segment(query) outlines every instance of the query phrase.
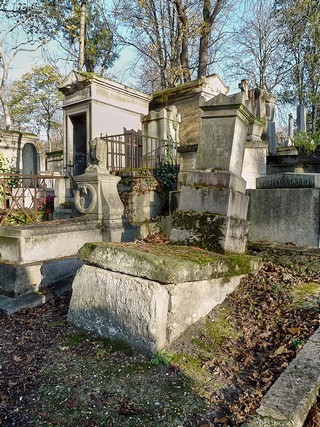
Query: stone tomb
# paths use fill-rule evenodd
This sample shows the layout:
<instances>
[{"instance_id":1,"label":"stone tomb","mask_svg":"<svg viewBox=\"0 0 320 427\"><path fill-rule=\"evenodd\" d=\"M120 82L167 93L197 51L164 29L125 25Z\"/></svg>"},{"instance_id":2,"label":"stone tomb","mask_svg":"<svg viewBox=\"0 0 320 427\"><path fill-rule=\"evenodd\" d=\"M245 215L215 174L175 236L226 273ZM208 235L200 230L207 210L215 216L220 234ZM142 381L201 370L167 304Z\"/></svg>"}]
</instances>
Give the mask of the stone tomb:
<instances>
[{"instance_id":1,"label":"stone tomb","mask_svg":"<svg viewBox=\"0 0 320 427\"><path fill-rule=\"evenodd\" d=\"M208 313L238 286L241 276L252 271L252 260L246 255L221 255L197 249L172 245L139 243L88 243L78 251L79 258L85 263L78 272L73 283L73 292L67 319L76 326L101 336L120 340L147 353L153 353L171 343L192 324Z\"/></svg>"},{"instance_id":2,"label":"stone tomb","mask_svg":"<svg viewBox=\"0 0 320 427\"><path fill-rule=\"evenodd\" d=\"M228 96L221 94L206 102L203 101L200 105L203 111L201 132L196 161L194 170L188 173L185 186L182 186L181 190L178 210L174 213L170 238L173 243L197 246L219 252L232 252L241 253L245 251L248 229L247 216L248 198L245 194L246 184L245 180L241 177L243 165L246 139L249 125L253 123L252 105L245 91L237 94Z\"/></svg>"},{"instance_id":3,"label":"stone tomb","mask_svg":"<svg viewBox=\"0 0 320 427\"><path fill-rule=\"evenodd\" d=\"M320 174L298 173L281 173L262 177L257 179L257 189L248 191L250 199L248 213L248 218L250 222L249 238L250 242L266 241L278 243L292 243L299 246L303 246L315 248L319 248L320 198Z\"/></svg>"}]
</instances>

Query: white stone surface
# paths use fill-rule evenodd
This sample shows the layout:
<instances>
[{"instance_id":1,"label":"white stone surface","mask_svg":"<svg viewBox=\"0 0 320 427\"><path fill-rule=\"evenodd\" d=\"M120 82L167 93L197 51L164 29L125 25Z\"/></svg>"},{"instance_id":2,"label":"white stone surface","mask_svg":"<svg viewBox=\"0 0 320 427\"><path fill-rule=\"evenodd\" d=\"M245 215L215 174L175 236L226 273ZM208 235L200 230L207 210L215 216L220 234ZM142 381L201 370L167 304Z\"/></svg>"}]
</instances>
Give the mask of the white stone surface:
<instances>
[{"instance_id":1,"label":"white stone surface","mask_svg":"<svg viewBox=\"0 0 320 427\"><path fill-rule=\"evenodd\" d=\"M204 280L196 282L189 282L166 285L166 288L170 296L167 330L167 338L169 344L177 338L191 325L197 321L202 317L206 316L215 306L222 303L228 294L234 291L240 282L241 276L235 276L228 279L224 278L218 279Z\"/></svg>"},{"instance_id":2,"label":"white stone surface","mask_svg":"<svg viewBox=\"0 0 320 427\"><path fill-rule=\"evenodd\" d=\"M102 241L102 233L98 222L93 220L91 221L83 221L67 222L63 224L57 224L53 223L46 225L37 226L3 227L0 230L0 257L2 261L17 263L31 263L69 256L75 256L80 247L88 241Z\"/></svg>"},{"instance_id":3,"label":"white stone surface","mask_svg":"<svg viewBox=\"0 0 320 427\"><path fill-rule=\"evenodd\" d=\"M251 419L243 427L301 427L303 426L311 407L316 400L319 392L320 384L320 329L318 329L299 352L294 360L289 364L288 368L284 371L262 399L261 404Z\"/></svg>"},{"instance_id":4,"label":"white stone surface","mask_svg":"<svg viewBox=\"0 0 320 427\"><path fill-rule=\"evenodd\" d=\"M153 353L158 349L164 347L166 340L166 322L169 297L164 287L153 281L117 273L91 266L84 265L77 274L73 284L73 292L68 315L68 320L77 326L105 337L110 337L125 341L133 346L144 350Z\"/></svg>"},{"instance_id":5,"label":"white stone surface","mask_svg":"<svg viewBox=\"0 0 320 427\"><path fill-rule=\"evenodd\" d=\"M85 330L90 331L100 336L121 340L132 346L152 354L174 341L192 324L207 314L231 292L238 286L241 276L235 276L231 278L215 279L162 285L158 282L100 268L94 266L84 265L78 272L73 283L73 292L68 315L68 320L73 324Z\"/></svg>"}]
</instances>

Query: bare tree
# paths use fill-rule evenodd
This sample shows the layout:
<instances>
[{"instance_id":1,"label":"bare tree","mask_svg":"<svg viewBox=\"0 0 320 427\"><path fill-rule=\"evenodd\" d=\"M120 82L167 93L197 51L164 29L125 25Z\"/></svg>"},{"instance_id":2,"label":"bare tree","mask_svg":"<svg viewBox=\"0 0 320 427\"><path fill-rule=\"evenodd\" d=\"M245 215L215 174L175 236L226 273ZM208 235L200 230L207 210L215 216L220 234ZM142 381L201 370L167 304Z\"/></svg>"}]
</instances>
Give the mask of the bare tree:
<instances>
[{"instance_id":1,"label":"bare tree","mask_svg":"<svg viewBox=\"0 0 320 427\"><path fill-rule=\"evenodd\" d=\"M240 27L236 30L235 35L234 49L230 54L230 61L232 72L247 78L253 86L262 88L272 92L280 89L281 85L287 77L291 67L290 59L284 44L285 31L278 16L275 13L271 2L259 0L249 9L247 9L247 14L242 18Z\"/></svg>"},{"instance_id":2,"label":"bare tree","mask_svg":"<svg viewBox=\"0 0 320 427\"><path fill-rule=\"evenodd\" d=\"M222 36L222 21L218 19L231 0L203 0L199 1L193 0L152 0L148 1L134 0L119 0L114 11L121 20L125 29L119 36L123 44L135 48L140 58L153 63L159 76L160 85L158 89L170 87L189 80L194 76L201 77L206 75L210 64L215 58L210 53Z\"/></svg>"}]
</instances>

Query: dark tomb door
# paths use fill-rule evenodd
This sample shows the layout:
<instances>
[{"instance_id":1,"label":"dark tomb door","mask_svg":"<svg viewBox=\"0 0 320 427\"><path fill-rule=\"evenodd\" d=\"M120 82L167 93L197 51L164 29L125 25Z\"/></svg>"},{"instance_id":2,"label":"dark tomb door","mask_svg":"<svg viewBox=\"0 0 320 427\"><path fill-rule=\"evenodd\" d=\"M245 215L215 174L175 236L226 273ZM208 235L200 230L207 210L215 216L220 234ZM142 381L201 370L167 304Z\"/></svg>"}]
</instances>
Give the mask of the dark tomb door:
<instances>
[{"instance_id":1,"label":"dark tomb door","mask_svg":"<svg viewBox=\"0 0 320 427\"><path fill-rule=\"evenodd\" d=\"M80 175L84 173L87 166L87 142L86 119L86 113L79 115L71 117L71 121L73 126L73 150L74 156L73 160L74 166L74 176Z\"/></svg>"}]
</instances>

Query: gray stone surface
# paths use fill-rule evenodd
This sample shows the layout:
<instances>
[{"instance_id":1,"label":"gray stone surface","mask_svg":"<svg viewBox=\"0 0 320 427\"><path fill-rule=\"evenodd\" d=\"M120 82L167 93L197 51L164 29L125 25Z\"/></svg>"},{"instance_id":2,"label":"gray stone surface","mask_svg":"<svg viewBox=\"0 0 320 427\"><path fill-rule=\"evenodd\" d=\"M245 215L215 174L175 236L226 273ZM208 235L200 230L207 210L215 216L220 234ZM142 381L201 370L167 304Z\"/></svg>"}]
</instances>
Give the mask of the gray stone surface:
<instances>
[{"instance_id":1,"label":"gray stone surface","mask_svg":"<svg viewBox=\"0 0 320 427\"><path fill-rule=\"evenodd\" d=\"M68 320L76 326L104 337L120 340L147 353L153 354L172 342L192 324L210 312L214 306L221 303L229 293L233 291L239 284L241 276L237 275L233 277L187 282L163 284L155 281L139 277L103 269L92 265L84 265L78 272L73 283L73 292L68 315Z\"/></svg>"},{"instance_id":2,"label":"gray stone surface","mask_svg":"<svg viewBox=\"0 0 320 427\"><path fill-rule=\"evenodd\" d=\"M210 170L206 171L200 170L194 170L189 172L187 176L186 185L192 186L195 185L201 185L209 187L226 188L234 190L241 193L245 193L246 187L246 183L244 179L228 171L218 171Z\"/></svg>"},{"instance_id":3,"label":"gray stone surface","mask_svg":"<svg viewBox=\"0 0 320 427\"><path fill-rule=\"evenodd\" d=\"M153 281L117 273L96 267L85 265L79 271L73 283L73 292L68 315L68 320L75 325L104 337L110 337L127 342L134 347L139 348L152 354L158 349L163 347L166 342L166 321L168 309L169 296L164 287Z\"/></svg>"},{"instance_id":4,"label":"gray stone surface","mask_svg":"<svg viewBox=\"0 0 320 427\"><path fill-rule=\"evenodd\" d=\"M286 243L290 242L300 246L306 246L315 248L319 248L319 229L320 207L320 189L316 188L281 188L277 189L260 189L248 191L249 199L248 220L250 221L249 238L250 242L266 241L278 243Z\"/></svg>"},{"instance_id":5,"label":"gray stone surface","mask_svg":"<svg viewBox=\"0 0 320 427\"><path fill-rule=\"evenodd\" d=\"M258 189L286 188L320 188L320 174L314 173L280 173L257 178L256 184Z\"/></svg>"},{"instance_id":6,"label":"gray stone surface","mask_svg":"<svg viewBox=\"0 0 320 427\"><path fill-rule=\"evenodd\" d=\"M48 261L28 264L12 264L0 262L0 294L10 297L17 297L24 294L36 292L45 288L47 288L61 281L74 276L82 264L80 260L74 257L68 257Z\"/></svg>"},{"instance_id":7,"label":"gray stone surface","mask_svg":"<svg viewBox=\"0 0 320 427\"><path fill-rule=\"evenodd\" d=\"M54 296L58 296L63 294L63 293L71 291L71 284L72 280L70 278L62 281L49 291L47 290L44 294L37 292L31 292L27 294L12 298L4 295L0 295L0 313L4 315L9 316L21 310L28 308L32 308L40 305L46 302Z\"/></svg>"},{"instance_id":8,"label":"gray stone surface","mask_svg":"<svg viewBox=\"0 0 320 427\"><path fill-rule=\"evenodd\" d=\"M239 274L245 274L251 267L251 258L245 255L238 262L238 268L236 267L237 263L232 255L223 257L216 254L212 254L212 261L210 255L204 255L205 261L201 259L197 261L192 258L196 256L196 252L192 252L192 248L183 248L183 252L184 256L179 255L179 248L172 245L166 254L161 253L156 250L149 250L143 251L131 244L115 244L104 242L102 243L87 243L78 251L78 257L84 262L98 266L104 269L115 271L134 276L139 276L163 283L176 283L190 281L195 281L230 276L235 271ZM236 268L233 272L230 268Z\"/></svg>"},{"instance_id":9,"label":"gray stone surface","mask_svg":"<svg viewBox=\"0 0 320 427\"><path fill-rule=\"evenodd\" d=\"M246 220L249 200L248 196L242 193L227 188L197 187L189 187L185 186L181 188L179 204L179 210L184 211L189 211L208 212L220 215Z\"/></svg>"},{"instance_id":10,"label":"gray stone surface","mask_svg":"<svg viewBox=\"0 0 320 427\"><path fill-rule=\"evenodd\" d=\"M11 297L18 296L29 292L33 292L38 290L42 279L42 275L40 271L41 267L40 263L21 265L14 265L0 262L0 294L2 294Z\"/></svg>"},{"instance_id":11,"label":"gray stone surface","mask_svg":"<svg viewBox=\"0 0 320 427\"><path fill-rule=\"evenodd\" d=\"M243 426L245 427L302 427L305 421L312 404L316 401L320 387L320 329L318 329L296 356L263 398L260 406L257 410L252 419Z\"/></svg>"},{"instance_id":12,"label":"gray stone surface","mask_svg":"<svg viewBox=\"0 0 320 427\"><path fill-rule=\"evenodd\" d=\"M202 102L200 106L203 111L202 118L202 124L195 169L215 169L229 171L241 177L244 155L246 138L249 124L253 121L254 117L249 106L246 102L246 95L243 91L234 95L227 96L222 93L206 102Z\"/></svg>"},{"instance_id":13,"label":"gray stone surface","mask_svg":"<svg viewBox=\"0 0 320 427\"><path fill-rule=\"evenodd\" d=\"M175 243L201 247L211 251L215 251L221 253L227 252L232 253L242 253L246 251L247 238L249 230L249 224L247 221L222 215L203 212L182 211L178 210L173 216L172 227L170 236L170 240Z\"/></svg>"},{"instance_id":14,"label":"gray stone surface","mask_svg":"<svg viewBox=\"0 0 320 427\"><path fill-rule=\"evenodd\" d=\"M13 263L30 263L68 256L75 255L78 249L85 243L89 241L102 241L102 235L100 223L92 218L90 221L86 220L65 221L58 224L53 222L48 224L20 226L21 227L1 227L0 232L0 255L1 261L5 261Z\"/></svg>"},{"instance_id":15,"label":"gray stone surface","mask_svg":"<svg viewBox=\"0 0 320 427\"><path fill-rule=\"evenodd\" d=\"M176 339L191 325L197 321L202 317L206 316L215 306L222 303L228 294L234 291L240 282L241 276L234 276L227 280L224 278L220 279L202 280L195 282L186 282L182 283L165 285L169 295L169 309L167 321L167 338L169 344Z\"/></svg>"}]
</instances>

